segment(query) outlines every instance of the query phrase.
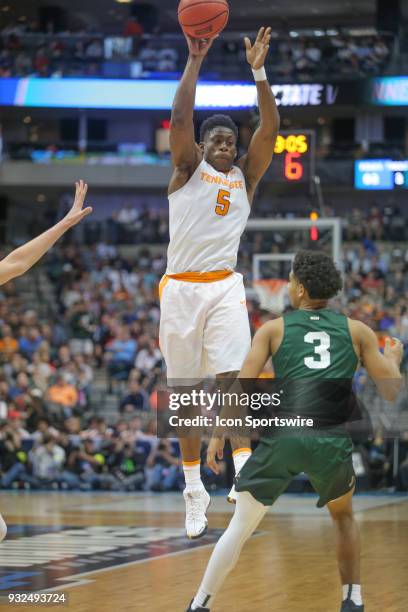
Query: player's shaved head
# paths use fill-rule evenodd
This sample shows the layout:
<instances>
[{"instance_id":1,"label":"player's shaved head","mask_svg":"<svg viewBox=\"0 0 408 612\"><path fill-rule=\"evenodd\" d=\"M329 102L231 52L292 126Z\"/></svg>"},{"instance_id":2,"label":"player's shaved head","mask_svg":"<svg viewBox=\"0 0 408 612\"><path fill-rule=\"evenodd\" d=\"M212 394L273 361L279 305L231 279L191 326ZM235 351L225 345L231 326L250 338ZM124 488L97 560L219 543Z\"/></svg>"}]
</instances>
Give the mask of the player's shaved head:
<instances>
[{"instance_id":1,"label":"player's shaved head","mask_svg":"<svg viewBox=\"0 0 408 612\"><path fill-rule=\"evenodd\" d=\"M216 128L225 128L232 131L234 135L236 140L238 140L238 127L230 117L226 115L221 114L217 114L207 119L201 124L200 133L200 142L204 142L208 136L210 132Z\"/></svg>"},{"instance_id":2,"label":"player's shaved head","mask_svg":"<svg viewBox=\"0 0 408 612\"><path fill-rule=\"evenodd\" d=\"M343 283L341 275L332 258L322 252L305 250L297 252L294 260L292 271L297 282L303 285L310 299L315 300L329 300L338 294L343 289Z\"/></svg>"}]
</instances>

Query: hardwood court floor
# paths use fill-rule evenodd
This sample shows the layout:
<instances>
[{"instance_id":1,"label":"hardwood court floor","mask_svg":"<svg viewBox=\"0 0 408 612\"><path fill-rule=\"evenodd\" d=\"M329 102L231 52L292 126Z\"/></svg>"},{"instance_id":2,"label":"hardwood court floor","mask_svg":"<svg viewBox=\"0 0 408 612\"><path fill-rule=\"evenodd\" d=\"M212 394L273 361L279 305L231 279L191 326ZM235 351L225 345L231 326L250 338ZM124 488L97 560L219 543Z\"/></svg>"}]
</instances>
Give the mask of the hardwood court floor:
<instances>
[{"instance_id":1,"label":"hardwood court floor","mask_svg":"<svg viewBox=\"0 0 408 612\"><path fill-rule=\"evenodd\" d=\"M0 495L0 510L10 526L8 539L0 546L0 593L54 589L69 594L69 604L58 609L79 612L145 612L183 612L198 586L218 531L226 526L232 511L221 496L213 500L208 539L192 545L183 536L183 504L179 495L156 495L8 493L3 491ZM227 580L211 612L269 612L275 610L293 612L338 612L340 596L331 525L325 510L316 510L314 497L283 496L261 524L257 534L245 546L239 563ZM362 537L362 567L366 612L406 612L408 608L408 497L362 496L355 499L355 506ZM49 610L51 606L10 606L2 600L0 610Z\"/></svg>"}]
</instances>

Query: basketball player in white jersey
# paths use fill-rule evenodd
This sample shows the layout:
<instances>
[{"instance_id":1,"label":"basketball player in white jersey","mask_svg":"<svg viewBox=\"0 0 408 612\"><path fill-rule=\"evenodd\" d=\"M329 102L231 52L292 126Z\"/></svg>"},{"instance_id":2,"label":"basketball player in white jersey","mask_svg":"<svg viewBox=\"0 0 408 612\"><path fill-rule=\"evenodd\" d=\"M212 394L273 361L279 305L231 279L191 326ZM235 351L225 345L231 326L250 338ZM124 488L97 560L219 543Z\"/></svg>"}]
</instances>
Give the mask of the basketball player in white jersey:
<instances>
[{"instance_id":1,"label":"basketball player in white jersey","mask_svg":"<svg viewBox=\"0 0 408 612\"><path fill-rule=\"evenodd\" d=\"M66 231L75 225L92 212L92 207L83 208L84 203L87 191L87 186L81 179L76 185L75 199L72 207L64 218L51 228L27 243L13 251L0 262L0 286L17 277L22 275L30 269L55 243ZM5 538L7 531L6 524L0 513L0 542Z\"/></svg>"},{"instance_id":2,"label":"basketball player in white jersey","mask_svg":"<svg viewBox=\"0 0 408 612\"><path fill-rule=\"evenodd\" d=\"M240 239L248 218L256 187L270 164L279 127L279 115L273 94L265 73L264 63L269 49L271 28L261 28L254 44L245 37L246 55L255 79L260 113L260 124L253 136L246 154L238 159L237 148L238 129L229 116L216 115L202 123L199 144L195 141L193 117L197 81L202 63L214 40L188 40L189 58L174 100L171 121L170 142L174 171L168 188L170 225L167 272L160 285L161 307L160 344L166 363L169 386L192 386L208 376L231 379L238 373L250 347L250 331L242 275L234 272ZM210 499L200 478L200 435L180 439L185 479L186 529L189 538L200 538L207 530L206 514ZM250 454L249 444L231 440L236 471L240 470Z\"/></svg>"}]
</instances>

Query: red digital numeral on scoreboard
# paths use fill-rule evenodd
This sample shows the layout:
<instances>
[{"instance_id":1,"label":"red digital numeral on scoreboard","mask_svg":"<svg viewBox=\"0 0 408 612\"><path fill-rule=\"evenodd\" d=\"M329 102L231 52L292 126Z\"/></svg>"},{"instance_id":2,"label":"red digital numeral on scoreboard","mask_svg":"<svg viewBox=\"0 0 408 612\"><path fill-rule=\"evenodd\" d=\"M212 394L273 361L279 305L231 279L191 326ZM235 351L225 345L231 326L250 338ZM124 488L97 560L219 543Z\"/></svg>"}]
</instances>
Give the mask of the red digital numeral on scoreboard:
<instances>
[{"instance_id":1,"label":"red digital numeral on scoreboard","mask_svg":"<svg viewBox=\"0 0 408 612\"><path fill-rule=\"evenodd\" d=\"M303 165L298 161L294 161L302 156L297 152L295 153L287 153L285 156L285 176L287 180L294 181L298 181L302 179L304 171Z\"/></svg>"}]
</instances>

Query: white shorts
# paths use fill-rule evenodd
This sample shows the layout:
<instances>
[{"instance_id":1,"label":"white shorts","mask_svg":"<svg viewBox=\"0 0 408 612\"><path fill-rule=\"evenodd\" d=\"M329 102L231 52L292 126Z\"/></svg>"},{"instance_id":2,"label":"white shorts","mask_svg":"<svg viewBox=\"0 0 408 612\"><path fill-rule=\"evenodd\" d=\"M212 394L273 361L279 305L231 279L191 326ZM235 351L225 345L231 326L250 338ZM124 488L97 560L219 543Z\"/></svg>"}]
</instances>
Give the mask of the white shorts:
<instances>
[{"instance_id":1,"label":"white shorts","mask_svg":"<svg viewBox=\"0 0 408 612\"><path fill-rule=\"evenodd\" d=\"M178 385L193 385L207 377L240 370L251 345L251 339L244 284L242 274L234 273L224 279L207 283L186 282L166 277L162 280L161 289L160 347L166 363L168 381Z\"/></svg>"}]
</instances>

